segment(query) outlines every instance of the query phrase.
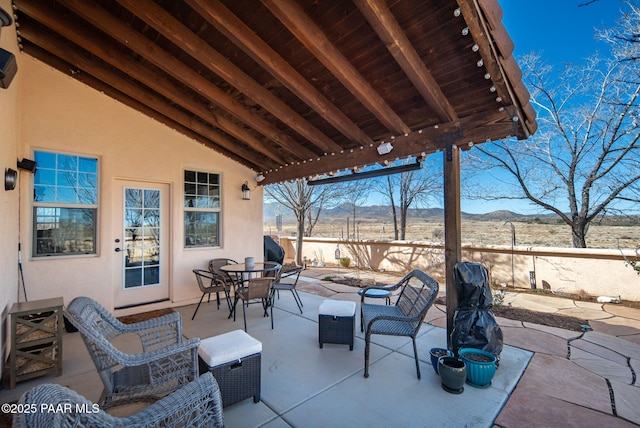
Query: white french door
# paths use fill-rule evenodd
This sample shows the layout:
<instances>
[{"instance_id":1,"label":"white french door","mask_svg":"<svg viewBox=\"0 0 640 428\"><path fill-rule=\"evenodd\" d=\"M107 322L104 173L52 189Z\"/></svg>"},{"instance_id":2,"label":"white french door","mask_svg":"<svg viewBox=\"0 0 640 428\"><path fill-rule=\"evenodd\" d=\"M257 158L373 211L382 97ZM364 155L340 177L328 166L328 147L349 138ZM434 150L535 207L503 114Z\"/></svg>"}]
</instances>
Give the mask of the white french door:
<instances>
[{"instance_id":1,"label":"white french door","mask_svg":"<svg viewBox=\"0 0 640 428\"><path fill-rule=\"evenodd\" d=\"M162 183L116 180L115 190L119 195L116 199L114 213L114 229L118 235L114 239L114 250L119 255L114 258L117 270L120 274L120 279L117 283L114 299L116 309L146 304L169 299L169 274L168 270L169 250L169 185Z\"/></svg>"}]
</instances>

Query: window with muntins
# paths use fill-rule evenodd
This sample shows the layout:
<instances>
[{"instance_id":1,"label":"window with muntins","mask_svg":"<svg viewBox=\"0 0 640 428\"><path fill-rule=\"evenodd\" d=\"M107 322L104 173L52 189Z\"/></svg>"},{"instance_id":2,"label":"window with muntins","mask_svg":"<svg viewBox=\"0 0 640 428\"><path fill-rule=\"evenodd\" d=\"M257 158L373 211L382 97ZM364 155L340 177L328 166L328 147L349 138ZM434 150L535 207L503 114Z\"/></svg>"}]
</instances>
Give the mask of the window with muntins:
<instances>
[{"instance_id":1,"label":"window with muntins","mask_svg":"<svg viewBox=\"0 0 640 428\"><path fill-rule=\"evenodd\" d=\"M220 216L221 210L220 187L220 174L185 170L184 175L184 242L185 248L206 247L215 247L220 246Z\"/></svg>"},{"instance_id":2,"label":"window with muntins","mask_svg":"<svg viewBox=\"0 0 640 428\"><path fill-rule=\"evenodd\" d=\"M33 239L32 254L35 257L96 254L96 238L98 199L98 159L94 158L54 152L36 151L33 156L38 165L34 175L33 202Z\"/></svg>"}]
</instances>

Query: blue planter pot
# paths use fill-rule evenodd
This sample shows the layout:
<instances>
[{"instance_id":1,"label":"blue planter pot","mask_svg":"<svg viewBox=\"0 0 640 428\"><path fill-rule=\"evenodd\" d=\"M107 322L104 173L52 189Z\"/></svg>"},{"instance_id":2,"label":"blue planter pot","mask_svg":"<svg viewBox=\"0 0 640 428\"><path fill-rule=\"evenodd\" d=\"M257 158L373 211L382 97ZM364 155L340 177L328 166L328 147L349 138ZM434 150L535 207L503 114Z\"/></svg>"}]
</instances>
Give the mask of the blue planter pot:
<instances>
[{"instance_id":1,"label":"blue planter pot","mask_svg":"<svg viewBox=\"0 0 640 428\"><path fill-rule=\"evenodd\" d=\"M454 356L453 352L445 348L439 348L435 347L437 348L431 348L430 351L430 357L432 365L436 374L438 375L439 374L438 365L438 359L443 356Z\"/></svg>"},{"instance_id":2,"label":"blue planter pot","mask_svg":"<svg viewBox=\"0 0 640 428\"><path fill-rule=\"evenodd\" d=\"M473 348L464 348L459 350L459 357L464 361L467 368L467 383L474 387L485 388L491 385L491 382L496 370L496 359L494 355L486 351Z\"/></svg>"}]
</instances>

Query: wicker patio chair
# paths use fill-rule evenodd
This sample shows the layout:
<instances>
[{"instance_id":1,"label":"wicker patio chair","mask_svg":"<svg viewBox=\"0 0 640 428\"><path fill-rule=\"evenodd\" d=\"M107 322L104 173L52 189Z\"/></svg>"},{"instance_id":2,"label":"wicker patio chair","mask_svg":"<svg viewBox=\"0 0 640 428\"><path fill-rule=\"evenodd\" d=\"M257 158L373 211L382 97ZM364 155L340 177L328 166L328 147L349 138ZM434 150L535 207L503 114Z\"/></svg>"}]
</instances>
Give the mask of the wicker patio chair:
<instances>
[{"instance_id":1,"label":"wicker patio chair","mask_svg":"<svg viewBox=\"0 0 640 428\"><path fill-rule=\"evenodd\" d=\"M199 287L202 295L198 304L193 314L192 319L194 319L202 302L203 299L207 294L209 303L211 294L216 293L217 307L219 311L220 305L220 292L223 292L230 312L231 312L232 308L230 293L231 290L230 285L221 275L211 271L200 269L193 269Z\"/></svg>"},{"instance_id":2,"label":"wicker patio chair","mask_svg":"<svg viewBox=\"0 0 640 428\"><path fill-rule=\"evenodd\" d=\"M369 377L369 359L371 335L375 334L412 337L414 353L418 380L421 378L416 342L416 337L428 310L436 299L439 287L437 282L427 274L419 270L413 270L395 285L386 287L374 286L364 288L361 298L361 308L362 312L361 330L365 332L365 363L364 378ZM366 292L370 289L383 289L391 291L401 289L395 305L390 306L364 303Z\"/></svg>"},{"instance_id":3,"label":"wicker patio chair","mask_svg":"<svg viewBox=\"0 0 640 428\"><path fill-rule=\"evenodd\" d=\"M207 372L197 379L139 412L128 417L122 418L111 416L74 391L57 384L41 384L24 393L19 402L26 409L35 408L35 412L19 412L14 417L13 426L19 428L60 427L117 427L130 428L163 427L224 427L222 402L218 385L211 373ZM49 408L54 409L62 409L65 411L45 411Z\"/></svg>"},{"instance_id":4,"label":"wicker patio chair","mask_svg":"<svg viewBox=\"0 0 640 428\"><path fill-rule=\"evenodd\" d=\"M242 301L244 328L245 332L247 331L246 316L246 311L245 307L250 304L261 303L264 310L264 317L269 316L268 310L270 307L271 317L271 327L274 328L273 313L273 298L274 294L272 288L275 283L276 278L279 277L279 268L276 271L272 271L274 276L266 276L258 278L252 278L244 282L236 291L233 308L233 319L236 320L237 305L240 300Z\"/></svg>"},{"instance_id":5,"label":"wicker patio chair","mask_svg":"<svg viewBox=\"0 0 640 428\"><path fill-rule=\"evenodd\" d=\"M238 262L232 259L226 258L215 258L209 261L209 271L214 273L220 277L218 278L228 284L230 289L237 285L236 278L232 277L229 273L220 270L220 267L231 264L238 264Z\"/></svg>"},{"instance_id":6,"label":"wicker patio chair","mask_svg":"<svg viewBox=\"0 0 640 428\"><path fill-rule=\"evenodd\" d=\"M183 341L181 316L178 312L133 324L123 324L98 303L87 297L77 297L70 304L65 313L70 322L79 330L104 385L104 390L98 404L105 408L114 405L148 399L155 399L198 378L198 367L197 352L200 341L198 338ZM142 353L128 354L118 349L111 343L115 338L126 333L137 335L142 349Z\"/></svg>"}]
</instances>

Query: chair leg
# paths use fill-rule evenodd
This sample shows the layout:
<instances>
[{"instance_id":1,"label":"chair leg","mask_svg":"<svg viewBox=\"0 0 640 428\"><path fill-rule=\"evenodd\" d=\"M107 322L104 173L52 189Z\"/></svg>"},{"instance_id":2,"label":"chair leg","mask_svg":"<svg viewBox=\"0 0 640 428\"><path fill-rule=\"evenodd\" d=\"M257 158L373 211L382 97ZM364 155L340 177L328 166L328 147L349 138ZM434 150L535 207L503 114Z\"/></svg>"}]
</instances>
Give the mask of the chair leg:
<instances>
[{"instance_id":1,"label":"chair leg","mask_svg":"<svg viewBox=\"0 0 640 428\"><path fill-rule=\"evenodd\" d=\"M365 337L365 360L364 377L367 378L369 377L369 364L370 348L370 344L371 336L370 329L367 329L367 333Z\"/></svg>"},{"instance_id":2,"label":"chair leg","mask_svg":"<svg viewBox=\"0 0 640 428\"><path fill-rule=\"evenodd\" d=\"M199 302L196 308L192 317L192 320L194 320L196 314L205 295L205 293L203 293Z\"/></svg>"},{"instance_id":3,"label":"chair leg","mask_svg":"<svg viewBox=\"0 0 640 428\"><path fill-rule=\"evenodd\" d=\"M297 304L301 314L303 313L302 307L303 305L299 296L295 288L291 290L295 300Z\"/></svg>"},{"instance_id":4,"label":"chair leg","mask_svg":"<svg viewBox=\"0 0 640 428\"><path fill-rule=\"evenodd\" d=\"M418 379L421 379L421 375L419 366L419 362L416 343L415 337L413 337L412 340L413 341L414 355L416 365L417 375Z\"/></svg>"},{"instance_id":5,"label":"chair leg","mask_svg":"<svg viewBox=\"0 0 640 428\"><path fill-rule=\"evenodd\" d=\"M274 328L273 311L274 302L271 302L270 304L271 320L271 326L273 330Z\"/></svg>"},{"instance_id":6,"label":"chair leg","mask_svg":"<svg viewBox=\"0 0 640 428\"><path fill-rule=\"evenodd\" d=\"M246 311L244 301L242 306L243 308L243 313L244 327L245 333L247 330L246 315Z\"/></svg>"}]
</instances>

